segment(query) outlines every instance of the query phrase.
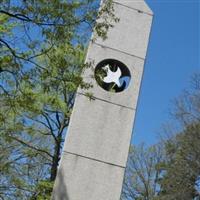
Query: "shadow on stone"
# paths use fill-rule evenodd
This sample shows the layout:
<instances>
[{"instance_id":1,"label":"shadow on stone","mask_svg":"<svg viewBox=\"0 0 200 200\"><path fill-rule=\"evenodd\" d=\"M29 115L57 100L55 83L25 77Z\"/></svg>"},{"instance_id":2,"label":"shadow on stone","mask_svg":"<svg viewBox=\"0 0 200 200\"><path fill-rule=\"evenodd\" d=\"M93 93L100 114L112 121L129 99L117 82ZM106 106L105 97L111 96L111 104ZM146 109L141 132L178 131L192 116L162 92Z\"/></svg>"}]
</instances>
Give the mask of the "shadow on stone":
<instances>
[{"instance_id":1,"label":"shadow on stone","mask_svg":"<svg viewBox=\"0 0 200 200\"><path fill-rule=\"evenodd\" d=\"M63 169L60 169L58 172L57 176L56 180L57 179L55 183L52 197L52 200L70 200L67 192L67 188L66 184L64 180L64 173Z\"/></svg>"}]
</instances>

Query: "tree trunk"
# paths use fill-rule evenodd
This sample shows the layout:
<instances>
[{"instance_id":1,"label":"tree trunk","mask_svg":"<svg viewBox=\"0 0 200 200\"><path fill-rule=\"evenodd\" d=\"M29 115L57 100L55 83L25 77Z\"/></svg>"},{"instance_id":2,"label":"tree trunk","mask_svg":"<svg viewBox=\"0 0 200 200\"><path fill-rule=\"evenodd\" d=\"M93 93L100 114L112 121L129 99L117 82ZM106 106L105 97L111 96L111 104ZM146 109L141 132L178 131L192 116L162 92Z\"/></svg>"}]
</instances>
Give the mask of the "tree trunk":
<instances>
[{"instance_id":1,"label":"tree trunk","mask_svg":"<svg viewBox=\"0 0 200 200\"><path fill-rule=\"evenodd\" d=\"M55 144L54 153L52 162L51 171L50 181L55 181L57 173L57 169L59 162L60 158L61 146L61 140L58 139L57 143L56 141Z\"/></svg>"}]
</instances>

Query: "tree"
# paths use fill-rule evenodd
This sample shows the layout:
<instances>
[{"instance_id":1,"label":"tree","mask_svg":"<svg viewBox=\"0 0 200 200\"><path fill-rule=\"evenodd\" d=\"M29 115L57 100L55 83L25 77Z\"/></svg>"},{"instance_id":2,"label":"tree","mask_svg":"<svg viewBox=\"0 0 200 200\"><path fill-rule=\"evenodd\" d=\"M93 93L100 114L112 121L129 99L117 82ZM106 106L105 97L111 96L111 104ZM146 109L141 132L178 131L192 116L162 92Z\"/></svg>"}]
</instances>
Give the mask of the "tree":
<instances>
[{"instance_id":1,"label":"tree","mask_svg":"<svg viewBox=\"0 0 200 200\"><path fill-rule=\"evenodd\" d=\"M173 199L182 200L192 200L196 198L200 198L200 139L200 123L196 124L192 124L186 127L184 131L176 136L175 141L166 141L166 152L168 157L162 165L162 169L164 173L164 175L161 180L161 190L159 195L159 199L164 200L175 200Z\"/></svg>"},{"instance_id":2,"label":"tree","mask_svg":"<svg viewBox=\"0 0 200 200\"><path fill-rule=\"evenodd\" d=\"M172 137L165 141L165 149L167 158L163 164L162 167L164 175L161 181L161 191L159 197L161 199L173 200L175 199L179 200L184 200L195 199L200 198L200 139L200 83L200 74L197 73L193 75L191 83L192 83L192 89L189 91L184 91L183 95L175 99L174 104L172 111L172 115L176 121L181 124L181 130Z\"/></svg>"},{"instance_id":3,"label":"tree","mask_svg":"<svg viewBox=\"0 0 200 200\"><path fill-rule=\"evenodd\" d=\"M143 145L135 146L131 147L130 151L124 180L122 193L121 198L123 200L151 200L156 199L157 196L160 188L159 185L159 179L161 178L162 172L159 168L158 165L162 162L164 161L164 155L163 146L160 144L155 145L150 147L146 147L142 144Z\"/></svg>"},{"instance_id":4,"label":"tree","mask_svg":"<svg viewBox=\"0 0 200 200\"><path fill-rule=\"evenodd\" d=\"M1 138L0 143L1 147L4 151L1 156L0 187L0 198L5 199L37 199L41 196L44 196L46 190L49 196L51 184L55 179L63 142L73 106L76 90L78 86L87 89L92 86L82 80L81 75L84 69L90 67L92 63L85 63L85 54L92 28L94 31L95 35L105 39L107 31L118 19L114 16L112 2L111 0L106 1L101 7L100 12L98 12L99 2L95 0L64 1L54 0L56 1L30 0L16 1L0 0L0 7L0 106L0 132Z\"/></svg>"},{"instance_id":5,"label":"tree","mask_svg":"<svg viewBox=\"0 0 200 200\"><path fill-rule=\"evenodd\" d=\"M185 90L180 96L174 99L172 108L171 113L172 116L176 122L179 122L183 128L187 126L188 125L195 123L193 122L199 123L200 121L200 73L196 72L191 78L191 87L189 90Z\"/></svg>"},{"instance_id":6,"label":"tree","mask_svg":"<svg viewBox=\"0 0 200 200\"><path fill-rule=\"evenodd\" d=\"M173 124L178 124L178 131L170 128L171 129L165 127L164 136L162 136L159 145L154 145L148 148L144 148L144 145L131 148L127 165L123 187L121 199L132 200L152 200L200 200L200 73L195 73L192 78L192 88L187 91L185 90L182 95L175 99L171 111L173 122ZM167 129L171 134L166 133Z\"/></svg>"}]
</instances>

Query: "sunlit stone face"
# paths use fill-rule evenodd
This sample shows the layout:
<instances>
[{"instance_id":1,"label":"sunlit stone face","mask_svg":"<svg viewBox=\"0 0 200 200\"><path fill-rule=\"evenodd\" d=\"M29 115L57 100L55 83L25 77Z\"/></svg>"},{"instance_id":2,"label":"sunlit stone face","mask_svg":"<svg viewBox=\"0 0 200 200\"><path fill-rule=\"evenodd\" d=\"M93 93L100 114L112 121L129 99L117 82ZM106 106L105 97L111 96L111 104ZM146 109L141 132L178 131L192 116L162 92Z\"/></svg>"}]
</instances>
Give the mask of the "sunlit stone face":
<instances>
[{"instance_id":1,"label":"sunlit stone face","mask_svg":"<svg viewBox=\"0 0 200 200\"><path fill-rule=\"evenodd\" d=\"M124 91L128 86L130 82L131 78L130 72L126 65L119 61L114 59L106 59L97 64L96 68L95 69L95 78L99 86L105 90L110 92L114 92L115 93Z\"/></svg>"}]
</instances>

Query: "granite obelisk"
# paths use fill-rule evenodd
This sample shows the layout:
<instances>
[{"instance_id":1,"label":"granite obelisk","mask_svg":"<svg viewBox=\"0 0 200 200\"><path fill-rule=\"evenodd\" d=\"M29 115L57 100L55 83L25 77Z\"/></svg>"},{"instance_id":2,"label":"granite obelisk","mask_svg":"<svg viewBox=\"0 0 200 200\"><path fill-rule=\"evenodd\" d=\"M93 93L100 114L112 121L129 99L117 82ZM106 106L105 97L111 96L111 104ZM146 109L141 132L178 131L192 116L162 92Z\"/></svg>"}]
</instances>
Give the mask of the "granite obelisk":
<instances>
[{"instance_id":1,"label":"granite obelisk","mask_svg":"<svg viewBox=\"0 0 200 200\"><path fill-rule=\"evenodd\" d=\"M79 89L77 94L63 151L53 193L53 199L58 200L119 200L121 192L131 137L137 103L147 49L152 21L153 13L143 0L114 0L114 5L116 17L120 18L120 21L112 28L108 31L108 38L104 41L100 38L95 41L90 43L87 55L86 61L94 61L94 69L88 69L83 75L84 79L93 84L93 88L87 91ZM92 101L86 96L86 92L90 92L94 95ZM94 74L96 70L102 70L104 74L98 75Z\"/></svg>"}]
</instances>

